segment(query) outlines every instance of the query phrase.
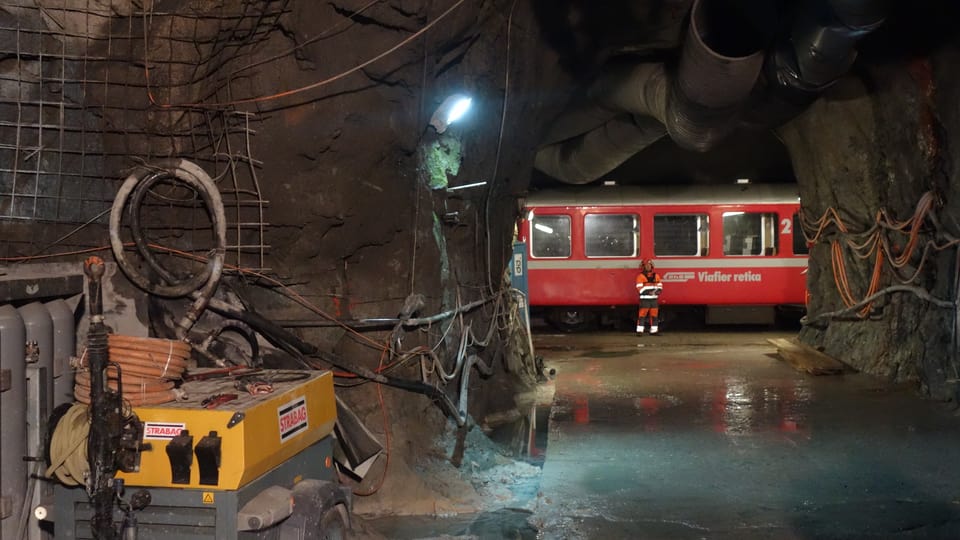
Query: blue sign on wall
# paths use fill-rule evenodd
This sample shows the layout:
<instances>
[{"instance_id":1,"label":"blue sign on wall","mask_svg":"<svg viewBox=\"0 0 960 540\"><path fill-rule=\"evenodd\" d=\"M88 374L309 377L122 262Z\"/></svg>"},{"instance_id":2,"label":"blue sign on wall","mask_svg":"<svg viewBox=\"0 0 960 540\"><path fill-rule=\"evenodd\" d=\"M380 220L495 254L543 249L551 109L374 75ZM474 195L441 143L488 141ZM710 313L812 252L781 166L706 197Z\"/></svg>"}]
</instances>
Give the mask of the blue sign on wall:
<instances>
[{"instance_id":1,"label":"blue sign on wall","mask_svg":"<svg viewBox=\"0 0 960 540\"><path fill-rule=\"evenodd\" d=\"M511 286L523 294L519 297L520 307L522 311L524 324L525 324L529 317L529 307L527 299L528 290L526 244L522 242L517 242L513 244L513 252L510 265Z\"/></svg>"}]
</instances>

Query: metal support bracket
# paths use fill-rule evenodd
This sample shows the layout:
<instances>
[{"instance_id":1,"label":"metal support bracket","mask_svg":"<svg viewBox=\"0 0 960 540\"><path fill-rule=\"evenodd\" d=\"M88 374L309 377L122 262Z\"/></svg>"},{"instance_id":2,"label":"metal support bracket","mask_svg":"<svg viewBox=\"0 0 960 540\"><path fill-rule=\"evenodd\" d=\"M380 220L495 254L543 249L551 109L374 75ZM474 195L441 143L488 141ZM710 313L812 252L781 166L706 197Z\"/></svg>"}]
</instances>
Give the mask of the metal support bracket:
<instances>
[{"instance_id":1,"label":"metal support bracket","mask_svg":"<svg viewBox=\"0 0 960 540\"><path fill-rule=\"evenodd\" d=\"M218 435L216 431L211 431L208 435L201 438L195 449L195 452L199 469L199 483L203 485L211 485L215 486L219 484L219 469L221 461L221 446L222 440Z\"/></svg>"},{"instance_id":2,"label":"metal support bracket","mask_svg":"<svg viewBox=\"0 0 960 540\"><path fill-rule=\"evenodd\" d=\"M180 434L172 439L165 448L170 462L172 479L171 482L175 484L189 484L193 459L193 436L189 434L188 430L183 430Z\"/></svg>"}]
</instances>

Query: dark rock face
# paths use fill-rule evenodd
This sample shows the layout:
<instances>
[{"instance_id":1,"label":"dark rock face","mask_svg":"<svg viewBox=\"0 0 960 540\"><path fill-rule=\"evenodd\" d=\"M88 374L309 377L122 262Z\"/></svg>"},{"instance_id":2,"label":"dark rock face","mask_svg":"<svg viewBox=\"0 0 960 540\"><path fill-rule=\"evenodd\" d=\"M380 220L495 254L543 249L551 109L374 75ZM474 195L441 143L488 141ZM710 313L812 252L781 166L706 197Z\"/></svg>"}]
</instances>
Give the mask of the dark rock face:
<instances>
[{"instance_id":1,"label":"dark rock face","mask_svg":"<svg viewBox=\"0 0 960 540\"><path fill-rule=\"evenodd\" d=\"M32 159L31 169L16 173L39 183L81 178L68 213L37 214L5 207L0 219L16 217L22 224L5 229L0 256L32 254L88 219L92 222L49 251L104 245L107 236L97 214L108 208L118 181L132 168L169 155L193 160L215 178L229 203L228 265L268 269L305 299L331 315L346 319L396 317L406 297L417 292L426 298L419 315L428 317L500 291L517 215L515 196L525 189L542 125L567 98L566 79L552 52L542 47L532 6L520 1L440 2L425 0L362 3L271 0L165 0L157 2L91 2L91 13L50 5L50 16L35 6L21 10L19 2L0 2L0 17L7 28L30 27L29 39L18 42L16 32L0 31L4 52L20 54L19 62L4 57L0 71L16 84L0 93L0 120L24 124L1 135L9 161ZM533 380L533 360L527 350L512 346L517 321L505 296L497 320L488 306L469 313L455 326L449 320L400 333L400 348L433 347L444 362L453 362L461 334L507 325L510 330L470 349L496 368L493 377L471 377L469 410L474 416L512 407L513 391ZM457 167L446 168L445 186L478 185L450 192L429 176L422 152L439 138L427 124L438 105L454 91L472 95L474 106L468 117L443 133L455 140ZM397 439L422 442L437 433L445 420L428 398L393 390L384 393ZM304 338L370 369L376 368L382 351L340 328L298 329ZM278 320L314 317L272 291L246 287L243 293L267 316ZM183 249L206 249L193 241L190 220L168 216L155 239ZM374 384L344 391L372 427L382 423ZM417 360L399 365L396 375L417 380L422 374ZM34 107L39 100L62 103L67 116L57 119L57 106ZM398 459L423 447L400 443L395 449ZM63 124L62 130L24 126L42 121ZM456 400L459 379L442 385ZM368 335L375 345L387 339L384 331ZM18 186L16 196L39 196Z\"/></svg>"},{"instance_id":2,"label":"dark rock face","mask_svg":"<svg viewBox=\"0 0 960 540\"><path fill-rule=\"evenodd\" d=\"M858 250L865 258L856 257L848 242L864 242L868 237L841 234L830 226L812 250L808 282L811 298L807 313L811 323L800 333L803 340L851 363L855 368L898 381L919 381L927 393L939 399L957 399L957 366L956 319L957 271L956 246L937 250L958 237L957 198L960 186L956 164L956 139L960 127L955 106L946 104L960 80L955 68L958 57L957 43L939 43L932 49L913 51L893 45L923 28L936 34L936 28L894 23L892 28L877 39L889 40L863 53L861 69L834 87L804 114L779 130L791 154L807 218L817 219L830 207L836 209L851 233L867 231L877 222L877 212L884 208L892 219L908 221L925 192L934 192L936 205L919 227L918 246L899 269L893 263L909 249L908 236L888 229L878 231L888 240L877 284L871 289L877 254ZM851 310L837 317L820 316L846 308L840 293L844 273L854 300L862 300L870 290L882 290L916 276L909 284L915 292L896 292L878 298L862 316ZM845 274L833 259L832 242L837 242L844 254ZM943 306L922 297L925 292Z\"/></svg>"}]
</instances>

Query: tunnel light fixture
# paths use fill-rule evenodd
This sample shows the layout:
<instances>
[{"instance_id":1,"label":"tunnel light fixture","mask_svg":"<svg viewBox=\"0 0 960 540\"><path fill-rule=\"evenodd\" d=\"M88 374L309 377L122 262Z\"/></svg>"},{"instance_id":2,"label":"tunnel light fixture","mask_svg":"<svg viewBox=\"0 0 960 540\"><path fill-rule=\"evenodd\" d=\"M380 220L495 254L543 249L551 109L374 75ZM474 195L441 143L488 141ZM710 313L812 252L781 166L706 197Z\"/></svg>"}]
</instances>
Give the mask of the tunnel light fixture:
<instances>
[{"instance_id":1,"label":"tunnel light fixture","mask_svg":"<svg viewBox=\"0 0 960 540\"><path fill-rule=\"evenodd\" d=\"M744 185L752 183L750 182L752 181L748 178L739 178L736 180L736 184L740 185Z\"/></svg>"},{"instance_id":2,"label":"tunnel light fixture","mask_svg":"<svg viewBox=\"0 0 960 540\"><path fill-rule=\"evenodd\" d=\"M472 98L466 97L459 97L454 102L447 116L447 124L451 124L463 117L470 108L472 104Z\"/></svg>"},{"instance_id":3,"label":"tunnel light fixture","mask_svg":"<svg viewBox=\"0 0 960 540\"><path fill-rule=\"evenodd\" d=\"M539 223L535 223L537 224L534 224L534 228L548 234L553 234L554 230L550 227Z\"/></svg>"},{"instance_id":4,"label":"tunnel light fixture","mask_svg":"<svg viewBox=\"0 0 960 540\"><path fill-rule=\"evenodd\" d=\"M462 119L472 106L472 97L463 94L457 93L446 98L436 110L431 118L430 123L438 133L443 133L449 125L454 123Z\"/></svg>"}]
</instances>

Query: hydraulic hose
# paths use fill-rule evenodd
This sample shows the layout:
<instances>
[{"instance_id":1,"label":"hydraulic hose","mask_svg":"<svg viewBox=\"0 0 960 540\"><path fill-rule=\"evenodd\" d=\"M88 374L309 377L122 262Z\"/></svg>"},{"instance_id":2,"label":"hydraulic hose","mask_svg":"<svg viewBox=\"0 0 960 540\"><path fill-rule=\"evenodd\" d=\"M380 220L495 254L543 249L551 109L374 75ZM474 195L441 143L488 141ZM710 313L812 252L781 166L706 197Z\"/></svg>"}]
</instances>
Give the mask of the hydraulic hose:
<instances>
[{"instance_id":1,"label":"hydraulic hose","mask_svg":"<svg viewBox=\"0 0 960 540\"><path fill-rule=\"evenodd\" d=\"M351 365L335 354L317 351L314 356L339 369L353 373L360 377L379 383L409 391L422 394L438 401L442 407L457 421L458 426L463 426L467 419L461 416L457 408L448 395L439 388L425 383L398 378L376 373L368 369Z\"/></svg>"},{"instance_id":2,"label":"hydraulic hose","mask_svg":"<svg viewBox=\"0 0 960 540\"><path fill-rule=\"evenodd\" d=\"M257 338L253 329L245 323L239 320L229 319L225 319L214 328L208 331L207 337L196 347L198 352L211 359L216 363L224 363L222 359L216 358L210 350L210 346L217 340L224 331L232 331L241 335L244 339L250 348L250 359L249 366L254 367L258 367L262 365L262 358Z\"/></svg>"},{"instance_id":3,"label":"hydraulic hose","mask_svg":"<svg viewBox=\"0 0 960 540\"><path fill-rule=\"evenodd\" d=\"M116 335L108 335L108 348L111 364L116 364L123 373L122 381L110 376L109 368L105 383L112 390L120 390L118 382L122 382L122 396L124 400L134 406L165 403L178 399L182 394L174 388L174 381L180 379L187 366L191 351L190 345L183 342L173 340ZM76 376L74 395L80 403L89 403L91 381L88 371L79 371ZM81 370L88 367L86 354L79 359L76 367Z\"/></svg>"},{"instance_id":4,"label":"hydraulic hose","mask_svg":"<svg viewBox=\"0 0 960 540\"><path fill-rule=\"evenodd\" d=\"M313 367L306 357L316 357L339 369L355 374L360 377L379 383L428 396L438 401L444 410L457 420L458 425L465 425L465 418L461 417L456 406L447 394L437 387L417 381L412 381L383 375L349 363L335 354L322 351L314 345L304 341L292 333L253 311L239 308L217 299L211 299L209 306L211 310L221 315L240 320L262 335L271 343L306 365ZM478 305L489 300L473 303Z\"/></svg>"},{"instance_id":5,"label":"hydraulic hose","mask_svg":"<svg viewBox=\"0 0 960 540\"><path fill-rule=\"evenodd\" d=\"M204 310L217 287L223 271L226 247L226 219L222 199L216 185L206 172L194 163L180 159L161 161L149 169L128 177L118 191L111 210L109 226L111 246L115 259L126 276L136 285L149 293L168 298L177 298L189 295L194 296L194 303L177 325L177 336L183 340ZM149 248L140 225L140 208L147 193L158 183L165 181L185 184L199 194L207 208L212 223L215 246L210 254L208 264L202 272L186 280L180 280L161 265ZM124 252L124 245L120 237L120 228L125 214L139 254L151 269L158 275L162 284L141 274Z\"/></svg>"},{"instance_id":6,"label":"hydraulic hose","mask_svg":"<svg viewBox=\"0 0 960 540\"><path fill-rule=\"evenodd\" d=\"M471 354L466 360L461 377L461 384L459 408L458 413L465 423L467 416L468 397L470 369L475 364L484 376L489 377L493 372L492 367L488 365L477 355Z\"/></svg>"}]
</instances>

